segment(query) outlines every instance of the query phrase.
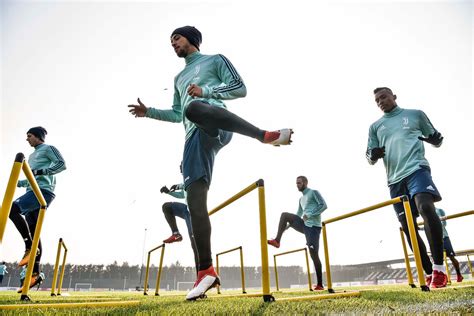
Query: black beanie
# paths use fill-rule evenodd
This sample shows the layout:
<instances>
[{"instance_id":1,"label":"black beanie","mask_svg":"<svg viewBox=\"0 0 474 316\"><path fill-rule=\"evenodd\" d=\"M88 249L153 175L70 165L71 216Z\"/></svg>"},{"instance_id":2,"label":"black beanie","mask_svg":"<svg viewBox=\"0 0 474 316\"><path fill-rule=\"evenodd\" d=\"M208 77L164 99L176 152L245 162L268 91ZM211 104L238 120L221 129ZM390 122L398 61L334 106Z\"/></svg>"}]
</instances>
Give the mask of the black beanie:
<instances>
[{"instance_id":1,"label":"black beanie","mask_svg":"<svg viewBox=\"0 0 474 316\"><path fill-rule=\"evenodd\" d=\"M28 130L27 133L28 135L28 133L32 134L38 138L42 141L44 142L45 138L45 137L47 134L47 133L46 129L40 126L36 126L38 127L33 127Z\"/></svg>"},{"instance_id":2,"label":"black beanie","mask_svg":"<svg viewBox=\"0 0 474 316\"><path fill-rule=\"evenodd\" d=\"M194 27L192 26L185 26L178 28L172 32L171 37L176 34L178 34L184 37L194 46L199 50L199 45L201 44L202 40L202 36L200 31Z\"/></svg>"}]
</instances>

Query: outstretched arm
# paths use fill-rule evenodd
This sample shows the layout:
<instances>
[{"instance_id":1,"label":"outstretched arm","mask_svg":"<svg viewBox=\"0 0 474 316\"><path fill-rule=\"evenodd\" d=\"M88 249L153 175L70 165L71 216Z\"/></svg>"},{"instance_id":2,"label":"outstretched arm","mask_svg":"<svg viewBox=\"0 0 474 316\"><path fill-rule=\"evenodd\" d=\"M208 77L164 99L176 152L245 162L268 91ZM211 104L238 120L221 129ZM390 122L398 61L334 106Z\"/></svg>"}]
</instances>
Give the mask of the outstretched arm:
<instances>
[{"instance_id":1,"label":"outstretched arm","mask_svg":"<svg viewBox=\"0 0 474 316\"><path fill-rule=\"evenodd\" d=\"M134 104L128 105L130 113L136 117L147 117L159 120L173 122L182 122L182 113L181 106L179 103L179 96L176 96L176 91L175 93L174 104L170 110L164 110L156 109L151 107L147 107L144 103L141 102L140 98L137 98L138 105Z\"/></svg>"}]
</instances>

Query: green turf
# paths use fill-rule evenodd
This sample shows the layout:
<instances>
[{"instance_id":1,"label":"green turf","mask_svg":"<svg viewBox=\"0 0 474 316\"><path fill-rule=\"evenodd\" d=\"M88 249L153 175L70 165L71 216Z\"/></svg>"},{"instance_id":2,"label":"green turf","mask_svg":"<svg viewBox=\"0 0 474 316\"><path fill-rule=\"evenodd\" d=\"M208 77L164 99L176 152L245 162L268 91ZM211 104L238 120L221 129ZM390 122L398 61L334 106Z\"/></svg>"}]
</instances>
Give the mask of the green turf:
<instances>
[{"instance_id":1,"label":"green turf","mask_svg":"<svg viewBox=\"0 0 474 316\"><path fill-rule=\"evenodd\" d=\"M405 285L369 287L356 287L335 290L338 292L360 290L360 297L336 298L321 300L287 301L278 301L279 298L320 295L306 291L273 293L276 301L272 303L265 303L261 297L221 297L229 291L223 291L223 295L217 295L215 291L209 292L209 298L193 302L184 301L184 291L177 295L170 295L163 291L159 297L153 295L145 296L141 293L125 292L71 292L69 296L53 297L47 292L31 291L30 296L34 303L40 304L55 303L64 303L139 300L141 304L131 307L83 308L34 308L11 310L0 310L0 315L211 315L287 315L330 314L424 314L432 313L449 314L472 314L474 303L474 281L459 283L444 289L427 292L423 292L418 288L412 289ZM19 301L20 295L10 292L0 292L0 306L10 304L23 304Z\"/></svg>"}]
</instances>

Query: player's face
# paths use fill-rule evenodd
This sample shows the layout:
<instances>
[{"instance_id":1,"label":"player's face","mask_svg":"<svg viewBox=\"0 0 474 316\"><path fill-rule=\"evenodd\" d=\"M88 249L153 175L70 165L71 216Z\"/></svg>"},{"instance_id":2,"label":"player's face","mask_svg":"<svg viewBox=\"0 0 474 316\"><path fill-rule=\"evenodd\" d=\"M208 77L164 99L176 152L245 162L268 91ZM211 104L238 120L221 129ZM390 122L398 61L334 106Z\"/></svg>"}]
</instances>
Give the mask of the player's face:
<instances>
[{"instance_id":1,"label":"player's face","mask_svg":"<svg viewBox=\"0 0 474 316\"><path fill-rule=\"evenodd\" d=\"M186 57L192 50L194 46L190 44L187 38L178 34L174 34L171 38L171 44L174 50L178 57Z\"/></svg>"},{"instance_id":2,"label":"player's face","mask_svg":"<svg viewBox=\"0 0 474 316\"><path fill-rule=\"evenodd\" d=\"M385 113L389 113L390 112L395 108L396 104L396 96L391 93L390 91L386 90L381 90L375 94L375 101L380 109Z\"/></svg>"},{"instance_id":3,"label":"player's face","mask_svg":"<svg viewBox=\"0 0 474 316\"><path fill-rule=\"evenodd\" d=\"M30 146L34 147L42 143L41 140L34 135L30 133L27 133L27 141L30 145Z\"/></svg>"},{"instance_id":4,"label":"player's face","mask_svg":"<svg viewBox=\"0 0 474 316\"><path fill-rule=\"evenodd\" d=\"M306 183L302 180L304 179L298 178L297 179L296 184L298 189L300 192L304 191L305 188L306 190Z\"/></svg>"}]
</instances>

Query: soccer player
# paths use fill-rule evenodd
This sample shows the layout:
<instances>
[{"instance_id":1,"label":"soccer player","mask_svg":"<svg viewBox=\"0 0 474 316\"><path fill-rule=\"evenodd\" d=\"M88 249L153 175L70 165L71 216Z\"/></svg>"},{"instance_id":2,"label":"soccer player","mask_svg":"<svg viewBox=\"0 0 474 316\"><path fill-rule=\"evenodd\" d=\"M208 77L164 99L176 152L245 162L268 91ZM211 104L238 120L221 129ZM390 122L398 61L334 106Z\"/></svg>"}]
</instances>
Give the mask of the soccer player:
<instances>
[{"instance_id":1,"label":"soccer player","mask_svg":"<svg viewBox=\"0 0 474 316\"><path fill-rule=\"evenodd\" d=\"M294 214L285 212L281 214L278 229L277 236L273 239L267 241L267 243L279 249L283 233L287 228L291 227L297 231L305 235L309 252L314 264L317 278L317 284L313 286L313 290L318 291L324 290L322 276L322 265L318 254L320 234L322 229L321 218L321 213L328 208L324 199L318 191L308 188L308 179L304 176L299 176L296 181L297 189L303 194L299 201L298 213Z\"/></svg>"},{"instance_id":2,"label":"soccer player","mask_svg":"<svg viewBox=\"0 0 474 316\"><path fill-rule=\"evenodd\" d=\"M129 105L131 114L137 117L145 117L172 122L183 122L186 136L183 157L183 169L184 187L187 192L187 203L191 215L193 231L199 256L199 272L194 288L187 294L186 299L193 300L204 296L205 292L220 283L219 277L214 270L212 263L210 238L211 228L207 207L207 195L211 181L214 159L219 150L229 143L234 132L256 139L263 143L272 144L277 146L290 144L292 129L284 129L272 132L260 129L227 110L223 100L230 100L246 96L246 88L242 79L230 61L224 55L205 55L200 53L200 45L202 41L202 36L199 30L191 26L184 26L173 31L171 35L171 44L177 56L185 60L185 67L174 79L174 97L172 109L162 110L147 107L138 99L138 105Z\"/></svg>"},{"instance_id":3,"label":"soccer player","mask_svg":"<svg viewBox=\"0 0 474 316\"><path fill-rule=\"evenodd\" d=\"M48 207L55 198L54 190L56 185L56 179L55 175L65 170L66 166L65 161L58 149L55 147L44 143L47 132L45 128L39 126L28 129L27 133L27 142L34 148L34 152L30 155L28 161L37 182ZM23 266L28 263L31 253L31 248L40 209L40 205L27 180L19 180L17 186L20 187L26 187L26 193L13 202L9 217L12 221L24 240L25 246L25 251L23 257L19 262L19 266ZM39 243L31 281L30 288L42 281L39 267L42 254L41 239Z\"/></svg>"},{"instance_id":4,"label":"soccer player","mask_svg":"<svg viewBox=\"0 0 474 316\"><path fill-rule=\"evenodd\" d=\"M8 273L5 261L3 261L0 265L0 285L3 281L4 275Z\"/></svg>"},{"instance_id":5,"label":"soccer player","mask_svg":"<svg viewBox=\"0 0 474 316\"><path fill-rule=\"evenodd\" d=\"M430 166L425 156L424 141L436 147L441 146L443 139L441 135L434 127L424 112L417 110L400 108L397 104L397 97L390 88L381 87L374 90L375 102L384 113L382 117L370 126L366 154L368 162L372 165L376 163L378 159L383 159L386 170L390 192L392 198L404 195L408 195L416 227L416 217L421 215L425 223L425 231L430 247L433 258L432 265L423 241L417 230L416 232L423 268L426 274L427 285L433 288L446 287L447 279L445 268L443 264L443 250L442 227L439 217L436 215L434 203L441 200L441 196L432 180ZM402 202L394 205L396 214L411 246L406 217Z\"/></svg>"},{"instance_id":6,"label":"soccer player","mask_svg":"<svg viewBox=\"0 0 474 316\"><path fill-rule=\"evenodd\" d=\"M195 262L196 272L197 273L199 267L198 264L198 256L195 242L192 229L192 226L190 213L186 204L177 202L167 202L163 204L162 209L165 217L172 231L172 235L163 241L165 243L169 243L180 242L183 238L179 231L176 221L176 216L177 216L185 220L191 245L193 250ZM169 189L164 185L160 190L161 193L165 193L179 199L185 199L185 192L182 183L173 185Z\"/></svg>"}]
</instances>

